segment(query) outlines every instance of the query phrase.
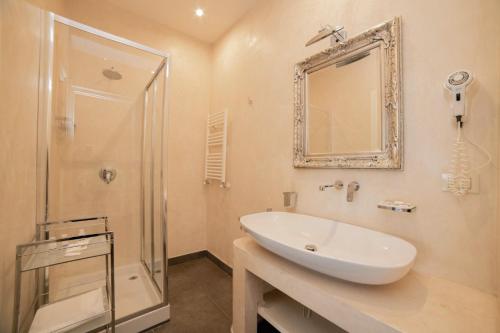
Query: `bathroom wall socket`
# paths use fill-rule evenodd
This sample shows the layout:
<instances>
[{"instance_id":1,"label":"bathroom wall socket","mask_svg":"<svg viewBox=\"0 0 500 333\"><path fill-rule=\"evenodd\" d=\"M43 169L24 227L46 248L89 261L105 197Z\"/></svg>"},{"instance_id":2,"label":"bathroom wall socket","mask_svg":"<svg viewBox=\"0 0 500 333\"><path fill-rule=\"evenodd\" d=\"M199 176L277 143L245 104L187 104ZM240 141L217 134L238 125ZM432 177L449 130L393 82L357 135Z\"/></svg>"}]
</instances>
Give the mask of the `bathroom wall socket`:
<instances>
[{"instance_id":1,"label":"bathroom wall socket","mask_svg":"<svg viewBox=\"0 0 500 333\"><path fill-rule=\"evenodd\" d=\"M479 185L479 174L472 174L470 178L471 178L471 188L469 193L472 194L478 194L480 190ZM442 191L447 192L449 192L448 181L449 176L450 178L450 173L444 173L441 175L442 181Z\"/></svg>"}]
</instances>

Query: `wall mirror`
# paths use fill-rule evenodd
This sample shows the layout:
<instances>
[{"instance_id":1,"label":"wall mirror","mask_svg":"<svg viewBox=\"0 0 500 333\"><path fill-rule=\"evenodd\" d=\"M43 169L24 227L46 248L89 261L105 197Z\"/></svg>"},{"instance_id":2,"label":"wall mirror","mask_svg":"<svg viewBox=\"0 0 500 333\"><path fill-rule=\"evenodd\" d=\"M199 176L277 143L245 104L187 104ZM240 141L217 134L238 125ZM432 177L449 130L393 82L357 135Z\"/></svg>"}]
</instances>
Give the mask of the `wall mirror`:
<instances>
[{"instance_id":1,"label":"wall mirror","mask_svg":"<svg viewBox=\"0 0 500 333\"><path fill-rule=\"evenodd\" d=\"M400 19L395 18L308 58L296 64L295 70L294 145L294 167L331 168L371 168L402 169L403 159L403 118L401 80Z\"/></svg>"}]
</instances>

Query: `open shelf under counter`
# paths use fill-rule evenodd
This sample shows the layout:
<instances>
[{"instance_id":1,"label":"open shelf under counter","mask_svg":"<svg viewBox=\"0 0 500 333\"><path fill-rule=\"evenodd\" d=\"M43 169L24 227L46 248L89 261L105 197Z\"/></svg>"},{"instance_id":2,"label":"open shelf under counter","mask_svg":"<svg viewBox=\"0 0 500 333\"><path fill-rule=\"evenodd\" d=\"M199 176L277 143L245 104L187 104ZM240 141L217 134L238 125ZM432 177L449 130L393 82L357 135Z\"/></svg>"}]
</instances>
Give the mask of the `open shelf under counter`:
<instances>
[{"instance_id":1,"label":"open shelf under counter","mask_svg":"<svg viewBox=\"0 0 500 333\"><path fill-rule=\"evenodd\" d=\"M278 290L274 290L264 294L264 302L261 302L258 307L258 314L278 330L282 333L301 333L305 332L312 333L345 333L347 332L317 314L307 309L302 305Z\"/></svg>"},{"instance_id":2,"label":"open shelf under counter","mask_svg":"<svg viewBox=\"0 0 500 333\"><path fill-rule=\"evenodd\" d=\"M265 249L247 236L234 241L233 278L233 333L254 333L256 329L256 316L263 309L258 306L265 298L266 286L271 285L319 315L350 333L394 333L413 332L417 333L438 332L469 333L473 332L490 333L497 333L498 308L496 296L440 278L425 276L412 271L401 280L391 284L378 286L357 284L330 277L303 267L285 259ZM293 315L286 314L286 319L279 322L293 321ZM274 319L278 318L275 310ZM302 332L313 332L309 329Z\"/></svg>"}]
</instances>

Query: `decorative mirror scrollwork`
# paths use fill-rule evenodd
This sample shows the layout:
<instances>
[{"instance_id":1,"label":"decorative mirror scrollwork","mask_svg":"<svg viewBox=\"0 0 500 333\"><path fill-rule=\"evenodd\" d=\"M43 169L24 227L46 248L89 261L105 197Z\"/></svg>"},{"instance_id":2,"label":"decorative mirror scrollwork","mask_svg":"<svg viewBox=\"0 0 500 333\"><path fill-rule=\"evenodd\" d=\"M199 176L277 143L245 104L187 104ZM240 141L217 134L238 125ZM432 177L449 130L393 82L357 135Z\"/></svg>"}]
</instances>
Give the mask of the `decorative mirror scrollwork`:
<instances>
[{"instance_id":1,"label":"decorative mirror scrollwork","mask_svg":"<svg viewBox=\"0 0 500 333\"><path fill-rule=\"evenodd\" d=\"M403 169L403 112L402 108L400 18L393 19L308 58L296 64L294 82L294 166L302 168L352 168Z\"/></svg>"}]
</instances>

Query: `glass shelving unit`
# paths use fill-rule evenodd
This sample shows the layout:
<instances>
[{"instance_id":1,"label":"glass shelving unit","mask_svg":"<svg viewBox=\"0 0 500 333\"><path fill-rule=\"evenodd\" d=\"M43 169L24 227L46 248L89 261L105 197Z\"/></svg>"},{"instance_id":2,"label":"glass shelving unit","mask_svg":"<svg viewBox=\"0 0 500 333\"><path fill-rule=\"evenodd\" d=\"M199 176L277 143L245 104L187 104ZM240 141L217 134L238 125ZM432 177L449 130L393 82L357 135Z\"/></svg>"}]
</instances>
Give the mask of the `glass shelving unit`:
<instances>
[{"instance_id":1,"label":"glass shelving unit","mask_svg":"<svg viewBox=\"0 0 500 333\"><path fill-rule=\"evenodd\" d=\"M49 222L38 225L37 236L38 240L30 243L18 245L16 252L16 278L13 327L13 332L96 332L104 330L114 332L115 323L114 276L114 242L113 233L109 231L106 217L91 218L54 222ZM72 269L71 264L78 261L78 267L95 267L95 265L105 265L105 275L101 283L97 285L92 281L86 289L83 283L78 289L61 292L49 292L49 276L52 270L59 269L70 275ZM85 265L84 261L90 261L94 266ZM64 295L63 297L50 296L55 294Z\"/></svg>"}]
</instances>

